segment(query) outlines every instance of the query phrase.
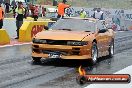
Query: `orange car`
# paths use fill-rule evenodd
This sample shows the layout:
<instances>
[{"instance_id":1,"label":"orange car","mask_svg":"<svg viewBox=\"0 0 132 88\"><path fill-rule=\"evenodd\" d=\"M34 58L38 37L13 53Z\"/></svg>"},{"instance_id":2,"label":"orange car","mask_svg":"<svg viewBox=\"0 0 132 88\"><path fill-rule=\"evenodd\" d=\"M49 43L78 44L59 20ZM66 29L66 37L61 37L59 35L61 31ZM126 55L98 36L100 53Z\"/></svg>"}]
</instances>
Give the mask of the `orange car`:
<instances>
[{"instance_id":1,"label":"orange car","mask_svg":"<svg viewBox=\"0 0 132 88\"><path fill-rule=\"evenodd\" d=\"M90 59L91 63L94 64L96 63L98 58L104 56L109 55L111 58L114 54L114 33L112 29L108 29L106 26L105 21L98 20L90 18L84 19L74 18L70 19L66 18L68 19L61 19L54 24L50 29L52 29L52 30L40 32L35 36L34 37L32 41L33 41L32 48L32 57L35 62L41 61L39 60L42 58L46 58L46 59L50 58L69 59L82 59L82 60L86 59Z\"/></svg>"}]
</instances>

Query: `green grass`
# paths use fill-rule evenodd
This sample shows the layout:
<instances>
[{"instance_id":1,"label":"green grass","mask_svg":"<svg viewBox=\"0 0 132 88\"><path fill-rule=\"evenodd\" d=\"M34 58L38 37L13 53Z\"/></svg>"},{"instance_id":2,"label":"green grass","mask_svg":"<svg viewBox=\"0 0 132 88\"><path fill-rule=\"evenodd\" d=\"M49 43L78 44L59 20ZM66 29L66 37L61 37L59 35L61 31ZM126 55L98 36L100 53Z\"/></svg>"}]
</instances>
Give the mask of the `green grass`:
<instances>
[{"instance_id":1,"label":"green grass","mask_svg":"<svg viewBox=\"0 0 132 88\"><path fill-rule=\"evenodd\" d=\"M132 7L132 2L129 0L87 0L87 4L84 5L87 7L95 7L108 8L113 8L118 9L116 8L123 9L131 9Z\"/></svg>"},{"instance_id":2,"label":"green grass","mask_svg":"<svg viewBox=\"0 0 132 88\"><path fill-rule=\"evenodd\" d=\"M132 0L66 0L69 2L67 3L73 6L83 7L94 8L96 7L107 8L122 9L132 9ZM45 2L51 2L52 4L52 0L39 0L37 2L40 4L43 2L47 3ZM63 0L58 0L60 2Z\"/></svg>"},{"instance_id":3,"label":"green grass","mask_svg":"<svg viewBox=\"0 0 132 88\"><path fill-rule=\"evenodd\" d=\"M107 8L121 9L132 9L132 0L73 0L73 4L71 5L76 6L80 6L83 7L81 6L92 8L90 7L94 8L96 7Z\"/></svg>"}]
</instances>

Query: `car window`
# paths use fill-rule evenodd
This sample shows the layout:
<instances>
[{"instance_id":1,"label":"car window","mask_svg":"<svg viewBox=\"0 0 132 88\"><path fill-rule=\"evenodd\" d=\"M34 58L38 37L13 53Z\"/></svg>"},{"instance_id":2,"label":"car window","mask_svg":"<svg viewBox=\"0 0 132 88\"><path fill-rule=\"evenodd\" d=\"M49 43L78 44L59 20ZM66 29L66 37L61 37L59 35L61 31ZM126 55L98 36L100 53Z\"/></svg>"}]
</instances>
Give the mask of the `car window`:
<instances>
[{"instance_id":1,"label":"car window","mask_svg":"<svg viewBox=\"0 0 132 88\"><path fill-rule=\"evenodd\" d=\"M62 29L69 29L73 31L91 31L91 32L95 31L96 27L96 23L92 21L79 19L61 19L57 21L51 28L52 29L59 29L57 30Z\"/></svg>"}]
</instances>

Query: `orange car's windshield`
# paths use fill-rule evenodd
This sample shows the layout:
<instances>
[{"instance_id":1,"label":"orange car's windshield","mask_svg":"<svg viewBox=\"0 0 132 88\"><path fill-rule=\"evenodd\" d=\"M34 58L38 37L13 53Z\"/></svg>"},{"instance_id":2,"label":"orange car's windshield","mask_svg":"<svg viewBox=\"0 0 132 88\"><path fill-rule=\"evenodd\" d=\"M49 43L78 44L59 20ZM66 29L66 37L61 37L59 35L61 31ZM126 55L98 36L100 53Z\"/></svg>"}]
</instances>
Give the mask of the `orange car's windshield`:
<instances>
[{"instance_id":1,"label":"orange car's windshield","mask_svg":"<svg viewBox=\"0 0 132 88\"><path fill-rule=\"evenodd\" d=\"M95 23L93 21L78 19L61 19L57 21L51 28L51 29L60 30L74 31L85 31L90 32L88 31L94 32L96 28Z\"/></svg>"}]
</instances>

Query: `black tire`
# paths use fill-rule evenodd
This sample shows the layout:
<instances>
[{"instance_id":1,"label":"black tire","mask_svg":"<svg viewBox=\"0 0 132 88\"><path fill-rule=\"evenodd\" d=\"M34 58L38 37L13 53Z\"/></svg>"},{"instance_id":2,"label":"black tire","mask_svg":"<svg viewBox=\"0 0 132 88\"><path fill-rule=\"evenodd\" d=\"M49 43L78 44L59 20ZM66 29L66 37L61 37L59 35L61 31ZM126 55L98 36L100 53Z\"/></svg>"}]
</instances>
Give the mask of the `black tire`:
<instances>
[{"instance_id":1,"label":"black tire","mask_svg":"<svg viewBox=\"0 0 132 88\"><path fill-rule=\"evenodd\" d=\"M113 40L109 46L109 50L108 51L109 53L108 57L111 58L114 56L114 42Z\"/></svg>"},{"instance_id":2,"label":"black tire","mask_svg":"<svg viewBox=\"0 0 132 88\"><path fill-rule=\"evenodd\" d=\"M92 46L91 53L92 57L90 62L91 62L92 65L95 65L97 63L98 57L98 50L96 42L95 44L94 42Z\"/></svg>"},{"instance_id":3,"label":"black tire","mask_svg":"<svg viewBox=\"0 0 132 88\"><path fill-rule=\"evenodd\" d=\"M36 62L41 62L41 57L32 57L33 61Z\"/></svg>"}]
</instances>

